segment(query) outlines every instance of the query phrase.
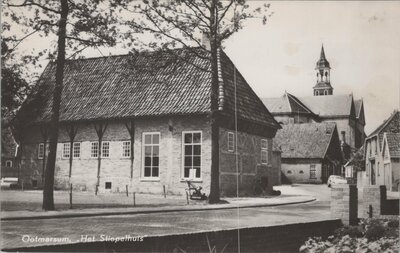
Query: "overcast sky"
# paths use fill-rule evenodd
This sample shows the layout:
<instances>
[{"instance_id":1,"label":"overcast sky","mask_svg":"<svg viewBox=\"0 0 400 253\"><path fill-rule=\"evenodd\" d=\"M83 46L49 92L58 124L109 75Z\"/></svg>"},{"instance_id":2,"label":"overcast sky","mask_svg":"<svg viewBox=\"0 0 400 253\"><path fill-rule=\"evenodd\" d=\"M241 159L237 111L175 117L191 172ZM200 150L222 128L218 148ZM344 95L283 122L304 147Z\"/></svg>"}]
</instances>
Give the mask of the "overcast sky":
<instances>
[{"instance_id":1,"label":"overcast sky","mask_svg":"<svg viewBox=\"0 0 400 253\"><path fill-rule=\"evenodd\" d=\"M295 95L302 96L312 96L312 88L316 82L315 64L319 57L322 43L324 44L325 52L331 67L331 83L334 89L334 94L353 94L356 99L363 98L365 107L366 121L366 129L367 135L390 115L395 108L400 108L400 1L333 2L329 1L319 2L315 1L309 2L302 1L282 2L272 1L271 6L274 13L265 26L260 25L259 21L252 21L226 44L226 51L241 72L259 96L264 97L282 96L285 90Z\"/></svg>"},{"instance_id":2,"label":"overcast sky","mask_svg":"<svg viewBox=\"0 0 400 253\"><path fill-rule=\"evenodd\" d=\"M400 105L400 1L366 1L360 2L308 1L271 1L271 9L274 13L264 27L259 20L252 20L246 23L244 29L229 39L225 44L225 50L242 74L260 97L271 97L282 96L285 90L297 96L312 96L312 88L316 82L315 64L319 57L322 43L324 44L326 56L331 66L331 83L334 89L334 94L353 94L356 99L363 98L365 107L366 121L366 134L370 133ZM50 37L45 40L33 37L21 48L45 48L49 46ZM102 49L103 54L125 54L127 50L115 49ZM99 50L86 50L83 55L90 56L101 56ZM258 4L261 2L251 1L250 4Z\"/></svg>"}]
</instances>

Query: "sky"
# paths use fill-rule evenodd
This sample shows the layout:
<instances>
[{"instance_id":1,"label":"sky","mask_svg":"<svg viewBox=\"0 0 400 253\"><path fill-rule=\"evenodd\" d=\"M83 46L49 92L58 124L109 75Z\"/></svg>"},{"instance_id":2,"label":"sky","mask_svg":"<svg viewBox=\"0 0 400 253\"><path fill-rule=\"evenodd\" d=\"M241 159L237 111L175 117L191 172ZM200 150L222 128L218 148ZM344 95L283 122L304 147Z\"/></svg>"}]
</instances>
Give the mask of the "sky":
<instances>
[{"instance_id":1,"label":"sky","mask_svg":"<svg viewBox=\"0 0 400 253\"><path fill-rule=\"evenodd\" d=\"M312 88L316 83L315 65L319 57L322 43L324 45L326 57L330 63L331 69L331 84L334 89L334 94L353 94L355 99L363 99L366 118L366 134L370 133L389 116L395 109L400 107L400 1L281 1L264 2L258 1L249 1L250 6L262 3L271 3L271 11L274 12L265 25L258 19L252 19L244 24L244 28L230 38L224 45L225 51L251 86L260 97L273 97L282 96L285 91L297 96L311 96L313 92ZM50 39L44 40L37 37L32 37L20 47L28 49L48 47ZM102 54L124 54L128 51L119 48L107 49L101 48ZM88 57L101 56L101 52L97 50L86 50L82 53Z\"/></svg>"}]
</instances>

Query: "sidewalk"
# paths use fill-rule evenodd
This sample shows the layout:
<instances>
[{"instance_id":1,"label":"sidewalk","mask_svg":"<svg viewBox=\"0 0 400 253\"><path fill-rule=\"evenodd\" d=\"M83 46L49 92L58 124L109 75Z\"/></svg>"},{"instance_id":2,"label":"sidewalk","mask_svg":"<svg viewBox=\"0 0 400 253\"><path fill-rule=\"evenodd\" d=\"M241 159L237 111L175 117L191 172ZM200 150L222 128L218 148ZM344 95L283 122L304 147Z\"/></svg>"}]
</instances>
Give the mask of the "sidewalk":
<instances>
[{"instance_id":1,"label":"sidewalk","mask_svg":"<svg viewBox=\"0 0 400 253\"><path fill-rule=\"evenodd\" d=\"M29 210L15 211L1 211L1 221L12 220L21 220L44 219L78 217L99 216L138 214L170 212L195 211L224 209L244 208L257 207L263 207L285 205L303 203L314 201L316 197L309 196L287 195L281 195L281 196L262 198L223 198L228 203L210 205L205 201L200 201L190 200L189 205L187 204L178 203L172 200L173 205L153 206L123 207L107 208L65 209L67 210L46 211L33 211Z\"/></svg>"}]
</instances>

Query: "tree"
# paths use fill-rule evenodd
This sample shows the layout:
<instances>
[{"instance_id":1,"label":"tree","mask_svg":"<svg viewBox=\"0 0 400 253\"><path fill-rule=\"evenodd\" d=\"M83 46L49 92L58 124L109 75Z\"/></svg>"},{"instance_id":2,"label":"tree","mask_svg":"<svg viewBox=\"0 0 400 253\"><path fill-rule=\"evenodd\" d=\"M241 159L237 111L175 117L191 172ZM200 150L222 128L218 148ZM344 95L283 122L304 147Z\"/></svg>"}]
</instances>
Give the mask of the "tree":
<instances>
[{"instance_id":1,"label":"tree","mask_svg":"<svg viewBox=\"0 0 400 253\"><path fill-rule=\"evenodd\" d=\"M121 2L124 4L125 10L138 16L135 22L126 22L133 33L149 33L153 34L156 40L148 44L149 48L168 50L180 46L194 53L199 57L205 57L210 61L212 82L211 93L211 110L210 114L211 128L211 157L211 182L209 200L210 203L218 203L220 200L219 181L219 118L218 91L219 86L218 75L218 55L224 41L243 27L243 22L250 18L261 18L265 25L267 18L267 12L269 8L269 4L265 4L251 11L245 0L231 0L227 1L217 0L171 0L167 1L153 0L144 0L142 4L135 3L135 1L126 0ZM193 50L192 44L208 52L208 54L198 54ZM205 45L202 41L201 36L209 37L209 45Z\"/></svg>"},{"instance_id":2,"label":"tree","mask_svg":"<svg viewBox=\"0 0 400 253\"><path fill-rule=\"evenodd\" d=\"M118 35L114 11L116 11L118 4L118 0L106 2L99 0L94 1L88 0L61 0L57 1L41 0L24 0L19 3L3 1L3 5L6 9L4 16L9 17L12 21L3 23L3 29L10 31L11 25L19 25L25 27L25 35L19 38L14 34L6 38L5 41L10 44L9 48L11 48L7 55L8 57L15 52L22 41L35 34L48 37L52 35L57 41L55 84L53 94L52 116L49 125L49 153L45 171L45 178L43 192L43 210L54 210L54 200L53 195L55 166L59 126L59 113L63 86L64 68L67 49L71 52L71 57L76 56L80 52L89 47L107 46L111 46L115 45ZM29 62L35 64L38 56L29 58ZM54 52L48 52L50 59L54 58ZM40 55L45 55L42 51Z\"/></svg>"}]
</instances>

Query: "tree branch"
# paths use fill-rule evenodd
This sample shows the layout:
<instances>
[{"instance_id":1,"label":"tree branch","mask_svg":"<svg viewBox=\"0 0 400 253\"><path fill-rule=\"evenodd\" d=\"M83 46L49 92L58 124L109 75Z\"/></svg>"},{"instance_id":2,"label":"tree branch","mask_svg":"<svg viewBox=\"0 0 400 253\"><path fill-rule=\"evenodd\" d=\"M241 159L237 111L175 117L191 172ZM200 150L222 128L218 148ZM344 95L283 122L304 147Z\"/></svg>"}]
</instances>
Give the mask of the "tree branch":
<instances>
[{"instance_id":1,"label":"tree branch","mask_svg":"<svg viewBox=\"0 0 400 253\"><path fill-rule=\"evenodd\" d=\"M21 7L32 6L36 6L42 8L44 10L55 13L60 14L61 14L61 11L55 10L51 8L47 7L35 2L29 0L25 0L22 4L18 5L8 4L8 7Z\"/></svg>"}]
</instances>

